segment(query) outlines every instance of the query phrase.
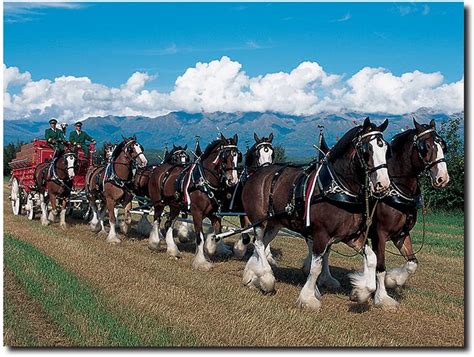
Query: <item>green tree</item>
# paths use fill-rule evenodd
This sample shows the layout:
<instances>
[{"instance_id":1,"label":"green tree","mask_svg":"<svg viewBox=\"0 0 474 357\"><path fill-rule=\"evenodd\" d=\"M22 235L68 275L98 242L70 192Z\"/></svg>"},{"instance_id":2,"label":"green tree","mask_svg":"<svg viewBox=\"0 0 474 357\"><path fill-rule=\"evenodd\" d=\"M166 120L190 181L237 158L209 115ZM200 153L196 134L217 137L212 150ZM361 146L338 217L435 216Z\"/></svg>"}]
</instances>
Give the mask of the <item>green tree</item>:
<instances>
[{"instance_id":1,"label":"green tree","mask_svg":"<svg viewBox=\"0 0 474 357\"><path fill-rule=\"evenodd\" d=\"M464 169L465 165L464 158L464 147L460 132L460 128L463 121L463 117L452 117L448 122L444 122L438 132L445 140L447 144L447 151L445 155L450 180L447 187L440 189L433 189L430 179L425 177L422 181L422 185L426 207L430 209L443 209L447 210L460 209L464 210Z\"/></svg>"},{"instance_id":2,"label":"green tree","mask_svg":"<svg viewBox=\"0 0 474 357\"><path fill-rule=\"evenodd\" d=\"M16 154L16 153L20 151L21 147L24 143L21 141L17 141L17 143L10 143L5 146L4 147L3 160L4 158L3 166L4 172L4 176L9 176L11 173L11 169L9 165L10 162L15 158Z\"/></svg>"},{"instance_id":3,"label":"green tree","mask_svg":"<svg viewBox=\"0 0 474 357\"><path fill-rule=\"evenodd\" d=\"M274 162L277 163L282 163L287 161L287 157L286 155L285 148L280 144L273 146L275 157Z\"/></svg>"}]
</instances>

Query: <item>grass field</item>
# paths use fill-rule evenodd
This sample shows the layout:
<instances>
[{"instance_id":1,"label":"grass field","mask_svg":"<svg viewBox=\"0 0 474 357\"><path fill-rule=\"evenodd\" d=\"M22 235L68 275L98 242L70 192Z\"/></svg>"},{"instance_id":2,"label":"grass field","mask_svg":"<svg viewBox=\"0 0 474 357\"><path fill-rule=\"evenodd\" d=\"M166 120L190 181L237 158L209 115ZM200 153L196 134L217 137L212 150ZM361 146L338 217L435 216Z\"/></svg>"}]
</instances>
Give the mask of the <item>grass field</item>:
<instances>
[{"instance_id":1,"label":"grass field","mask_svg":"<svg viewBox=\"0 0 474 357\"><path fill-rule=\"evenodd\" d=\"M43 228L38 220L28 221L26 217L11 215L7 183L4 186L4 345L9 346L314 346L455 346L464 346L464 213L437 213L428 215L425 247L418 255L420 267L403 290L390 292L402 305L396 313L376 309L371 303L362 306L349 302L350 285L346 273L361 268L361 257L348 258L333 253L330 259L332 274L342 282L340 291L323 291L321 313L297 309L295 302L305 279L300 269L306 252L306 244L300 238L276 237L272 247L278 263L275 273L277 281L277 294L266 296L242 286L241 277L245 262L240 260L216 261L212 272L199 272L191 270L192 244L177 244L184 255L179 261L168 259L165 251L151 252L147 247L147 241L132 231L129 238L117 246L108 246L104 237L90 232L88 226L78 221L72 221L69 231L63 231L55 224ZM401 266L404 260L399 256L387 254L387 267ZM422 228L418 223L413 236L416 250L421 242ZM335 247L339 252L352 254L344 245ZM393 245L389 243L388 250L395 252Z\"/></svg>"}]
</instances>

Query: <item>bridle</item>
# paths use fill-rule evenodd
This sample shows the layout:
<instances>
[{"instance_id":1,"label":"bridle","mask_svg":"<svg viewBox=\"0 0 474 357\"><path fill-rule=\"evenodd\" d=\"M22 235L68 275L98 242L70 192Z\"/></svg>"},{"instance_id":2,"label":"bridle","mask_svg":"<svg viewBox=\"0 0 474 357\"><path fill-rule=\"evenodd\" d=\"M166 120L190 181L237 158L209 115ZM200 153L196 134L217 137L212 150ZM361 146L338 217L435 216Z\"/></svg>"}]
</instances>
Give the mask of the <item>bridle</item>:
<instances>
[{"instance_id":1,"label":"bridle","mask_svg":"<svg viewBox=\"0 0 474 357\"><path fill-rule=\"evenodd\" d=\"M129 140L124 146L122 150L124 153L128 161L131 161L135 163L140 156L142 154L145 162L146 158L144 155L144 149L142 145L138 143L134 140ZM135 150L132 150L132 155L129 151L130 148L128 147L133 144L138 144L141 150L141 152L137 154Z\"/></svg>"},{"instance_id":2,"label":"bridle","mask_svg":"<svg viewBox=\"0 0 474 357\"><path fill-rule=\"evenodd\" d=\"M388 148L390 147L383 137L383 133L379 131L370 131L370 132L360 135L353 139L353 142L356 149L357 156L364 170L366 175L369 175L376 171L384 168L388 168L387 163L381 164L377 166L370 168L367 164L366 160L364 160L364 155L369 153L370 147L370 142L373 137L378 137L378 139L384 141ZM362 138L368 137L370 138L369 142L362 142Z\"/></svg>"},{"instance_id":3,"label":"bridle","mask_svg":"<svg viewBox=\"0 0 474 357\"><path fill-rule=\"evenodd\" d=\"M260 147L263 147L266 152L268 152L268 150L272 150L272 162L273 160L274 152L272 143L268 141L263 141L259 143L254 147L254 151L258 160L260 157ZM267 162L262 165L257 165L258 167L262 167L267 166L272 164L268 162Z\"/></svg>"},{"instance_id":4,"label":"bridle","mask_svg":"<svg viewBox=\"0 0 474 357\"><path fill-rule=\"evenodd\" d=\"M215 160L212 162L215 167L218 166L220 171L215 171L207 169L205 170L210 172L221 182L226 179L226 175L225 175L227 171L232 171L237 170L237 166L233 167L228 167L225 163L228 153L234 156L237 155L237 162L240 162L242 159L242 155L238 149L237 145L231 144L226 144L228 145L223 145L219 147Z\"/></svg>"},{"instance_id":5,"label":"bridle","mask_svg":"<svg viewBox=\"0 0 474 357\"><path fill-rule=\"evenodd\" d=\"M179 149L171 153L172 161L173 162L181 164L181 157L185 156L185 163L188 163L189 161L189 156L186 151L187 150L181 149Z\"/></svg>"},{"instance_id":6,"label":"bridle","mask_svg":"<svg viewBox=\"0 0 474 357\"><path fill-rule=\"evenodd\" d=\"M442 162L446 162L446 159L444 157L433 161L425 160L424 156L428 153L427 152L426 141L421 141L421 138L426 135L433 132L434 140L435 142L440 144L443 150L443 152L446 147L446 143L436 132L435 128L430 128L414 136L413 141L413 145L417 150L418 155L424 165L423 172L426 173L434 166Z\"/></svg>"}]
</instances>

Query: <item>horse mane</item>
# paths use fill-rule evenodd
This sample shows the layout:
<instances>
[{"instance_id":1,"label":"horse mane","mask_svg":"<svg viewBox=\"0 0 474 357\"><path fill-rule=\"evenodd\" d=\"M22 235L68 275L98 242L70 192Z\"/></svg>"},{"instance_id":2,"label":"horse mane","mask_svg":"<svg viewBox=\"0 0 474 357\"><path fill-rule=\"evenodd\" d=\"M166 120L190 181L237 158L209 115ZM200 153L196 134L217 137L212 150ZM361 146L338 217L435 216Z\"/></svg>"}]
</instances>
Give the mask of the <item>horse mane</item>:
<instances>
[{"instance_id":1,"label":"horse mane","mask_svg":"<svg viewBox=\"0 0 474 357\"><path fill-rule=\"evenodd\" d=\"M202 158L207 158L217 146L227 144L227 140L217 139L209 143L204 152L202 155Z\"/></svg>"},{"instance_id":2,"label":"horse mane","mask_svg":"<svg viewBox=\"0 0 474 357\"><path fill-rule=\"evenodd\" d=\"M124 139L121 143L116 146L111 156L112 161L113 160L117 159L118 156L121 152L128 141L129 140Z\"/></svg>"},{"instance_id":3,"label":"horse mane","mask_svg":"<svg viewBox=\"0 0 474 357\"><path fill-rule=\"evenodd\" d=\"M331 150L330 155L331 158L334 159L338 158L342 156L346 153L347 149L347 146L351 144L353 140L362 128L362 126L358 126L351 129L335 144Z\"/></svg>"},{"instance_id":4,"label":"horse mane","mask_svg":"<svg viewBox=\"0 0 474 357\"><path fill-rule=\"evenodd\" d=\"M255 148L258 143L254 143L247 151L245 154L245 165L247 166L250 164L252 159L255 158Z\"/></svg>"},{"instance_id":5,"label":"horse mane","mask_svg":"<svg viewBox=\"0 0 474 357\"><path fill-rule=\"evenodd\" d=\"M396 151L400 146L404 145L409 136L410 136L416 132L416 129L409 129L405 131L397 134L392 138L390 144L393 150Z\"/></svg>"}]
</instances>

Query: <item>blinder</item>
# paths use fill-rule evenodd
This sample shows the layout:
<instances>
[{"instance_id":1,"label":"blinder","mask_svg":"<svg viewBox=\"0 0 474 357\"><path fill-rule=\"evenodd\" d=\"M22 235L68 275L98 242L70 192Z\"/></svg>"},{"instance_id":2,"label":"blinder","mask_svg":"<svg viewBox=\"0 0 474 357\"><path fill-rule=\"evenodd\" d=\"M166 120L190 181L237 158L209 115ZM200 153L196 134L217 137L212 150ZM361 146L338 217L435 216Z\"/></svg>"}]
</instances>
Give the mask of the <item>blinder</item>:
<instances>
[{"instance_id":1,"label":"blinder","mask_svg":"<svg viewBox=\"0 0 474 357\"><path fill-rule=\"evenodd\" d=\"M387 154L388 154L390 147L388 143L383 139L383 133L379 131L372 131L367 133L366 133L357 137L353 140L356 150L358 156L361 163L367 174L372 173L380 169L387 167L387 164L382 164L372 168L367 167L367 161L373 150L371 142L362 142L361 140L365 137L377 136L377 144L382 147L384 142L387 146Z\"/></svg>"},{"instance_id":2,"label":"blinder","mask_svg":"<svg viewBox=\"0 0 474 357\"><path fill-rule=\"evenodd\" d=\"M417 135L414 136L414 146L416 147L419 156L425 166L424 171L426 172L432 167L439 163L447 161L444 157L440 159L432 161L428 161L424 158L428 153L428 149L427 145L426 140L421 140L421 137L432 132L433 132L433 138L434 142L440 144L444 155L447 149L447 145L444 139L436 132L434 128L430 128Z\"/></svg>"}]
</instances>

